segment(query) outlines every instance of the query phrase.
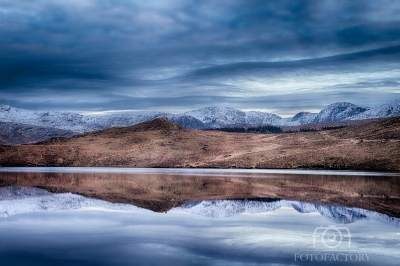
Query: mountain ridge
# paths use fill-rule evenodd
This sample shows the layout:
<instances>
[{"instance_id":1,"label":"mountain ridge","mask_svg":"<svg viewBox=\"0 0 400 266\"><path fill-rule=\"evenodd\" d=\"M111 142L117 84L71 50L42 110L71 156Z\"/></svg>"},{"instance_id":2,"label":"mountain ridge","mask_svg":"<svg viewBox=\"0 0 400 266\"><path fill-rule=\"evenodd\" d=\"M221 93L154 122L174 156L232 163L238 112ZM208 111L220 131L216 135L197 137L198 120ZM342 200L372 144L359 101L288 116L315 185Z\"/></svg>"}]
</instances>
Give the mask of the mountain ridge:
<instances>
[{"instance_id":1,"label":"mountain ridge","mask_svg":"<svg viewBox=\"0 0 400 266\"><path fill-rule=\"evenodd\" d=\"M362 107L351 103L343 102L334 103L327 106L318 113L300 112L290 118L283 118L276 114L256 111L243 111L229 107L212 106L177 114L154 111L134 111L97 116L87 116L71 112L47 111L36 111L12 107L4 104L0 104L0 122L19 124L39 127L52 132L59 130L82 133L106 129L108 128L129 126L156 119L157 118L165 118L186 128L202 129L230 127L255 127L264 125L283 126L296 126L314 123L363 120L367 119L400 116L400 100L398 99L376 107ZM0 140L10 138L10 133L1 135L0 133ZM33 137L31 141L37 139ZM16 142L12 140L8 143Z\"/></svg>"}]
</instances>

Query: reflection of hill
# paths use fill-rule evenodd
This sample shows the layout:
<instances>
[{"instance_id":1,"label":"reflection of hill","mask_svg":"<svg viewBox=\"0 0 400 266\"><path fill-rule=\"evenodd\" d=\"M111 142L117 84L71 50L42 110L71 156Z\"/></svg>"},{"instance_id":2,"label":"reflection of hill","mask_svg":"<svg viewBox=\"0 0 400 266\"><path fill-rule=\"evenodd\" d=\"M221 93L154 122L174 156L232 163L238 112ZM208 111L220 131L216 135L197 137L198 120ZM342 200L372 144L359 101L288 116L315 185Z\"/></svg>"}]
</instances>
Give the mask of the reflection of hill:
<instances>
[{"instance_id":1,"label":"reflection of hill","mask_svg":"<svg viewBox=\"0 0 400 266\"><path fill-rule=\"evenodd\" d=\"M87 197L115 203L126 203L158 212L165 212L186 202L202 200L235 199L281 199L362 208L400 218L400 178L396 176L379 176L331 175L327 172L308 174L309 170L295 174L262 173L252 170L238 170L174 169L139 169L135 170L119 168L100 169L96 168L55 168L52 172L33 172L28 168L24 168L25 172L0 172L0 187L9 186L21 186L41 188L54 193L62 193L69 192ZM53 169L44 168L43 170L49 171Z\"/></svg>"},{"instance_id":2,"label":"reflection of hill","mask_svg":"<svg viewBox=\"0 0 400 266\"><path fill-rule=\"evenodd\" d=\"M317 212L334 223L345 224L352 223L361 220L372 220L384 223L396 227L400 227L400 219L391 217L384 214L379 213L357 208L350 208L339 206L335 206L323 205L293 201L282 200L273 202L252 200L204 200L206 201L188 202L178 208L186 212L208 217L228 217L241 214L242 213L258 213L274 211L284 207L289 207L294 209L300 213L308 213Z\"/></svg>"}]
</instances>

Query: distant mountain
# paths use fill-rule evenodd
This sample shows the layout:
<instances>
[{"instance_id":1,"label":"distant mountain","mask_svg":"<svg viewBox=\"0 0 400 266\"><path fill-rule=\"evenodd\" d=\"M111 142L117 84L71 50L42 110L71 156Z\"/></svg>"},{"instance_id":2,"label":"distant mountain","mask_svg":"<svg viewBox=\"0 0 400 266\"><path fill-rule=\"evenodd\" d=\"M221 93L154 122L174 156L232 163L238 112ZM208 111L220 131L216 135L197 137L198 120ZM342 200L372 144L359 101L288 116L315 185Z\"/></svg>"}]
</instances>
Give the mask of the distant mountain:
<instances>
[{"instance_id":1,"label":"distant mountain","mask_svg":"<svg viewBox=\"0 0 400 266\"><path fill-rule=\"evenodd\" d=\"M387 224L396 227L400 227L400 219L391 217L386 215L364 209L325 205L283 200L277 201L247 200L204 200L206 201L188 202L178 208L186 212L203 216L216 218L221 217L228 217L238 215L244 213L258 213L275 211L283 207L287 207L292 208L301 213L308 213L317 212L329 220L336 223L346 224L355 222L359 220L373 220Z\"/></svg>"},{"instance_id":2,"label":"distant mountain","mask_svg":"<svg viewBox=\"0 0 400 266\"><path fill-rule=\"evenodd\" d=\"M20 144L33 143L46 140L55 137L71 137L79 133L73 131L54 128L48 128L30 125L23 124L19 124L8 122L0 122L0 143L5 144L11 145Z\"/></svg>"},{"instance_id":3,"label":"distant mountain","mask_svg":"<svg viewBox=\"0 0 400 266\"><path fill-rule=\"evenodd\" d=\"M260 112L252 111L248 111L250 112L246 112L246 123L252 125L250 126L267 125L278 125L282 119L281 117L275 114Z\"/></svg>"},{"instance_id":4,"label":"distant mountain","mask_svg":"<svg viewBox=\"0 0 400 266\"><path fill-rule=\"evenodd\" d=\"M353 104L352 103L342 102L338 102L340 103L335 103L330 105L326 107L317 114L313 122L325 122L338 121L347 120L352 117L360 114L368 110L368 108L361 107Z\"/></svg>"},{"instance_id":5,"label":"distant mountain","mask_svg":"<svg viewBox=\"0 0 400 266\"><path fill-rule=\"evenodd\" d=\"M391 117L400 116L400 99L399 99L386 103L377 107L372 108L350 118L352 120L359 120L372 118L376 118Z\"/></svg>"},{"instance_id":6,"label":"distant mountain","mask_svg":"<svg viewBox=\"0 0 400 266\"><path fill-rule=\"evenodd\" d=\"M286 123L284 124L287 125L300 125L312 123L315 121L318 114L314 113L305 112L301 112L299 113L298 113Z\"/></svg>"},{"instance_id":7,"label":"distant mountain","mask_svg":"<svg viewBox=\"0 0 400 266\"><path fill-rule=\"evenodd\" d=\"M124 113L118 113L100 116L85 116L71 112L62 112L52 111L48 112L28 110L24 109L11 107L7 105L0 105L0 121L31 125L58 129L69 130L80 133L104 129L112 127L118 127L132 125L169 115L166 113L147 111L128 112Z\"/></svg>"},{"instance_id":8,"label":"distant mountain","mask_svg":"<svg viewBox=\"0 0 400 266\"><path fill-rule=\"evenodd\" d=\"M186 128L204 129L209 128L236 127L254 127L263 125L286 126L295 126L313 123L354 120L400 116L400 100L396 100L389 103L373 108L357 106L351 103L342 102L332 104L326 107L318 113L301 112L290 118L283 118L275 114L269 113L252 111L246 112L236 109L228 107L210 107L194 110L179 114L175 114L152 111L140 111L124 112L106 115L92 116L86 116L71 112L62 112L52 111L48 112L28 110L24 109L11 107L7 105L0 105L0 122L6 122L23 125L16 126L22 128L27 125L36 126L44 128L50 132L42 135L57 136L62 136L66 132L61 132L57 135L55 129L68 130L68 131L81 133L115 127L121 127L133 125L158 118L167 118L171 121L179 124ZM12 141L11 135L2 136Z\"/></svg>"},{"instance_id":9,"label":"distant mountain","mask_svg":"<svg viewBox=\"0 0 400 266\"><path fill-rule=\"evenodd\" d=\"M166 116L171 122L178 124L186 128L202 129L206 128L206 125L201 121L194 117L186 115L175 115L171 114Z\"/></svg>"},{"instance_id":10,"label":"distant mountain","mask_svg":"<svg viewBox=\"0 0 400 266\"><path fill-rule=\"evenodd\" d=\"M210 128L217 128L235 124L246 124L246 113L242 111L233 108L227 107L219 107L213 106L215 107L208 107L196 110L191 111L184 113L184 115L191 116L199 120L203 123Z\"/></svg>"}]
</instances>

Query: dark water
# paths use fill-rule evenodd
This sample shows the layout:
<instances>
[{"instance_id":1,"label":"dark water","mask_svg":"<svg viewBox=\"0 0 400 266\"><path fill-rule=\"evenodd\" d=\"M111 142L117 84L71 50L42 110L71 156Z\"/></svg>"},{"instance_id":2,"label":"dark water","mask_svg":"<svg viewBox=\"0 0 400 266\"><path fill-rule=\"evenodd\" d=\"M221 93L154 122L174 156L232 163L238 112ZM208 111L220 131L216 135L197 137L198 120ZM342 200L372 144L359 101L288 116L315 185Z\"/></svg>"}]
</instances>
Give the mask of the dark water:
<instances>
[{"instance_id":1,"label":"dark water","mask_svg":"<svg viewBox=\"0 0 400 266\"><path fill-rule=\"evenodd\" d=\"M159 213L129 205L113 204L102 201L89 199L71 194L53 194L39 189L15 187L2 187L0 191L0 265L400 265L400 220L386 215L361 209L338 206L332 206L281 200L203 200L188 202L165 213Z\"/></svg>"}]
</instances>

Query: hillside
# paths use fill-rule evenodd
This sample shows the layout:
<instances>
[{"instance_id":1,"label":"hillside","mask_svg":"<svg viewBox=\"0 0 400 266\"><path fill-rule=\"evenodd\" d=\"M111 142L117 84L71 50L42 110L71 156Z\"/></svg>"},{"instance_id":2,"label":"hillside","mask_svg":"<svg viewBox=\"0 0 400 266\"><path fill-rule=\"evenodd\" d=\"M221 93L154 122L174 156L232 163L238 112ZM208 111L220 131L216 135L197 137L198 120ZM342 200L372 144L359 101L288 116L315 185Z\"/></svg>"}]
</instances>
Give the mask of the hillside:
<instances>
[{"instance_id":1,"label":"hillside","mask_svg":"<svg viewBox=\"0 0 400 266\"><path fill-rule=\"evenodd\" d=\"M189 130L170 122L166 119L157 119L130 127L114 128L88 133L70 138L56 138L36 144L13 146L0 146L0 166L7 166L118 166L147 167L206 167L229 168L233 167L242 168L313 168L336 169L390 170L396 171L400 170L400 118L396 117L363 125L333 130L317 132L302 132L271 135L230 133L211 131Z\"/></svg>"}]
</instances>

